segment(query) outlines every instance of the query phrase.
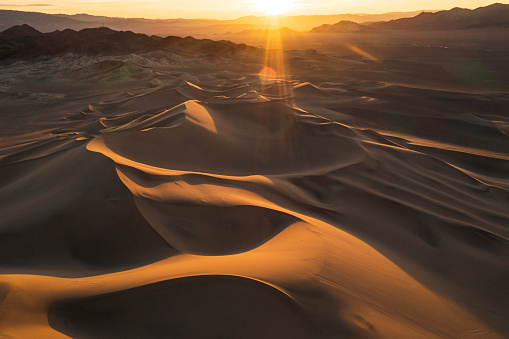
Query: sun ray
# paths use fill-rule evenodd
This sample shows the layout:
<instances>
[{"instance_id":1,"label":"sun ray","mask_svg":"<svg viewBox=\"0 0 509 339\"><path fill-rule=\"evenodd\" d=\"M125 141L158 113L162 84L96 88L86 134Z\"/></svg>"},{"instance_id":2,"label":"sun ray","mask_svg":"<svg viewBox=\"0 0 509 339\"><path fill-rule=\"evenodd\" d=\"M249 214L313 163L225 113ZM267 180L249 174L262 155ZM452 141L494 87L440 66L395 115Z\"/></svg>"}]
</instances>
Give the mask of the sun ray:
<instances>
[{"instance_id":1,"label":"sun ray","mask_svg":"<svg viewBox=\"0 0 509 339\"><path fill-rule=\"evenodd\" d=\"M254 4L257 9L265 13L265 14L275 16L284 14L294 6L294 0L253 0L251 4Z\"/></svg>"}]
</instances>

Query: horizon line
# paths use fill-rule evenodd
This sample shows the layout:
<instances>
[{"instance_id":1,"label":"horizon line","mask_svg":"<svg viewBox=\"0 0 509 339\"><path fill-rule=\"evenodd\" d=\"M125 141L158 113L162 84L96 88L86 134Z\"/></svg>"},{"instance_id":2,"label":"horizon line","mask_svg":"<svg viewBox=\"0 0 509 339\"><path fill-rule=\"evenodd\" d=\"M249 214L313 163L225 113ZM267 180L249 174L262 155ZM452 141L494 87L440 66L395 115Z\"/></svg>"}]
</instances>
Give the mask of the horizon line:
<instances>
[{"instance_id":1,"label":"horizon line","mask_svg":"<svg viewBox=\"0 0 509 339\"><path fill-rule=\"evenodd\" d=\"M253 17L262 19L263 18L269 18L274 16L268 15L257 15L253 14L245 15L229 19L224 19L208 17L199 17L195 18L185 17L152 18L146 17L131 17L113 16L90 14L84 12L71 14L65 13L51 13L36 11L25 11L17 9L10 9L0 8L0 11L12 11L28 13L34 13L51 15L56 16L61 15L70 16L85 15L93 17L103 17L115 19L133 19L156 20L203 20L226 21L232 21L244 18ZM431 12L445 11L449 9L420 9L422 10L402 11L395 11L375 13L367 13L363 12L357 13L346 13L324 14L313 14L277 15L277 17L300 17L323 16L355 15L360 16L365 16L380 15L398 13ZM474 9L476 8L457 7L457 6L450 9L457 8Z\"/></svg>"}]
</instances>

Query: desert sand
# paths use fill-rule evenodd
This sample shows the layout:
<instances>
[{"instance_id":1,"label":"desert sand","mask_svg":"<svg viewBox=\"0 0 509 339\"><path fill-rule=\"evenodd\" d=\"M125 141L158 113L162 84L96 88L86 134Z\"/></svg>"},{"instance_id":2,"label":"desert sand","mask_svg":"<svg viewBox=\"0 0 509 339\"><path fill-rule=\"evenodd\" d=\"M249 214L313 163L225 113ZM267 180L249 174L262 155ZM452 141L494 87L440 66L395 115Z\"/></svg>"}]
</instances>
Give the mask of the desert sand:
<instances>
[{"instance_id":1,"label":"desert sand","mask_svg":"<svg viewBox=\"0 0 509 339\"><path fill-rule=\"evenodd\" d=\"M331 37L323 50L293 50L263 58L242 59L159 52L115 56L67 54L1 64L0 82L0 338L505 338L509 336L509 96L506 78L491 75L470 82L444 70L443 65L469 65L468 60L482 60L484 69L501 67L505 49L485 54L476 40L466 47L462 36L444 57L438 44L402 45L389 55L387 44L339 44L329 51ZM414 48L431 52L418 61ZM276 70L259 73L267 64Z\"/></svg>"}]
</instances>

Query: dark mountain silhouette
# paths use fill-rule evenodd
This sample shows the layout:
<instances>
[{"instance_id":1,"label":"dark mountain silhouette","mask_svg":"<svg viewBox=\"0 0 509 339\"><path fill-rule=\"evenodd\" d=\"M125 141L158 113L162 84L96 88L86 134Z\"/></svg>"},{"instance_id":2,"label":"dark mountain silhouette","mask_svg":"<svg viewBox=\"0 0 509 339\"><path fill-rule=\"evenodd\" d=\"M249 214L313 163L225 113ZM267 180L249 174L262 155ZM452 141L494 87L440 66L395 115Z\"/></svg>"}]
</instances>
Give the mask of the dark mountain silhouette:
<instances>
[{"instance_id":1,"label":"dark mountain silhouette","mask_svg":"<svg viewBox=\"0 0 509 339\"><path fill-rule=\"evenodd\" d=\"M237 52L250 51L256 51L256 48L242 44L235 44L229 41L214 41L206 39L201 40L190 37L185 38L170 36L164 38L125 31L115 31L107 27L95 28L89 28L78 31L69 29L47 33L42 33L27 25L12 27L0 33L0 60L44 56L51 56L68 53L100 55L115 55L160 50L183 53L189 52L194 54L203 55L219 54L227 56L231 56Z\"/></svg>"},{"instance_id":2,"label":"dark mountain silhouette","mask_svg":"<svg viewBox=\"0 0 509 339\"><path fill-rule=\"evenodd\" d=\"M341 21L332 25L326 24L322 25L314 28L309 32L314 33L333 33L346 32L363 31L369 28L368 27L351 21Z\"/></svg>"},{"instance_id":3,"label":"dark mountain silhouette","mask_svg":"<svg viewBox=\"0 0 509 339\"><path fill-rule=\"evenodd\" d=\"M30 26L26 24L15 26L14 26L0 33L0 36L6 39L22 38L24 37L31 36L33 37L42 35L42 33Z\"/></svg>"},{"instance_id":4,"label":"dark mountain silhouette","mask_svg":"<svg viewBox=\"0 0 509 339\"><path fill-rule=\"evenodd\" d=\"M509 5L497 3L487 6L478 8L474 10L459 8L454 8L450 10L433 13L422 13L412 18L406 18L389 21L370 24L369 27L373 29L384 30L440 30L463 29L493 27L509 27Z\"/></svg>"},{"instance_id":5,"label":"dark mountain silhouette","mask_svg":"<svg viewBox=\"0 0 509 339\"><path fill-rule=\"evenodd\" d=\"M496 3L491 5L474 9L455 8L446 11L432 12L423 12L414 17L408 18L403 18L394 20L360 24L349 21L341 21L332 25L324 25L314 28L309 32L318 33L334 33L369 30L371 31L382 30L454 30L497 27L500 28L509 28L509 5L500 3Z\"/></svg>"}]
</instances>

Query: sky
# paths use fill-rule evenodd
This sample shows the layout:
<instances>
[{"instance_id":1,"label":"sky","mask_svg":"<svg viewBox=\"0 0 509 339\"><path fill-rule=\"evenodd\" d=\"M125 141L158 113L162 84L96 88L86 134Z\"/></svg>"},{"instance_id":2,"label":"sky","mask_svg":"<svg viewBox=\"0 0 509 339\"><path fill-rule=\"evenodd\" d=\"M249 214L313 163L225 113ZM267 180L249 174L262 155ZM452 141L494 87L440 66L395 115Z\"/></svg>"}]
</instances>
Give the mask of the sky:
<instances>
[{"instance_id":1,"label":"sky","mask_svg":"<svg viewBox=\"0 0 509 339\"><path fill-rule=\"evenodd\" d=\"M40 12L54 14L58 13L69 14L83 13L116 17L127 17L159 19L180 18L203 18L234 19L242 16L253 15L261 16L266 14L259 2L267 3L267 0L226 0L222 1L216 0L126 0L0 0L0 9ZM362 13L381 13L403 11L450 9L454 7L475 8L493 3L498 0L355 0L331 0L327 1L313 0L284 0L293 2L292 7L284 14L291 15ZM498 1L505 4L509 3L509 1ZM279 0L269 0L275 3Z\"/></svg>"}]
</instances>

